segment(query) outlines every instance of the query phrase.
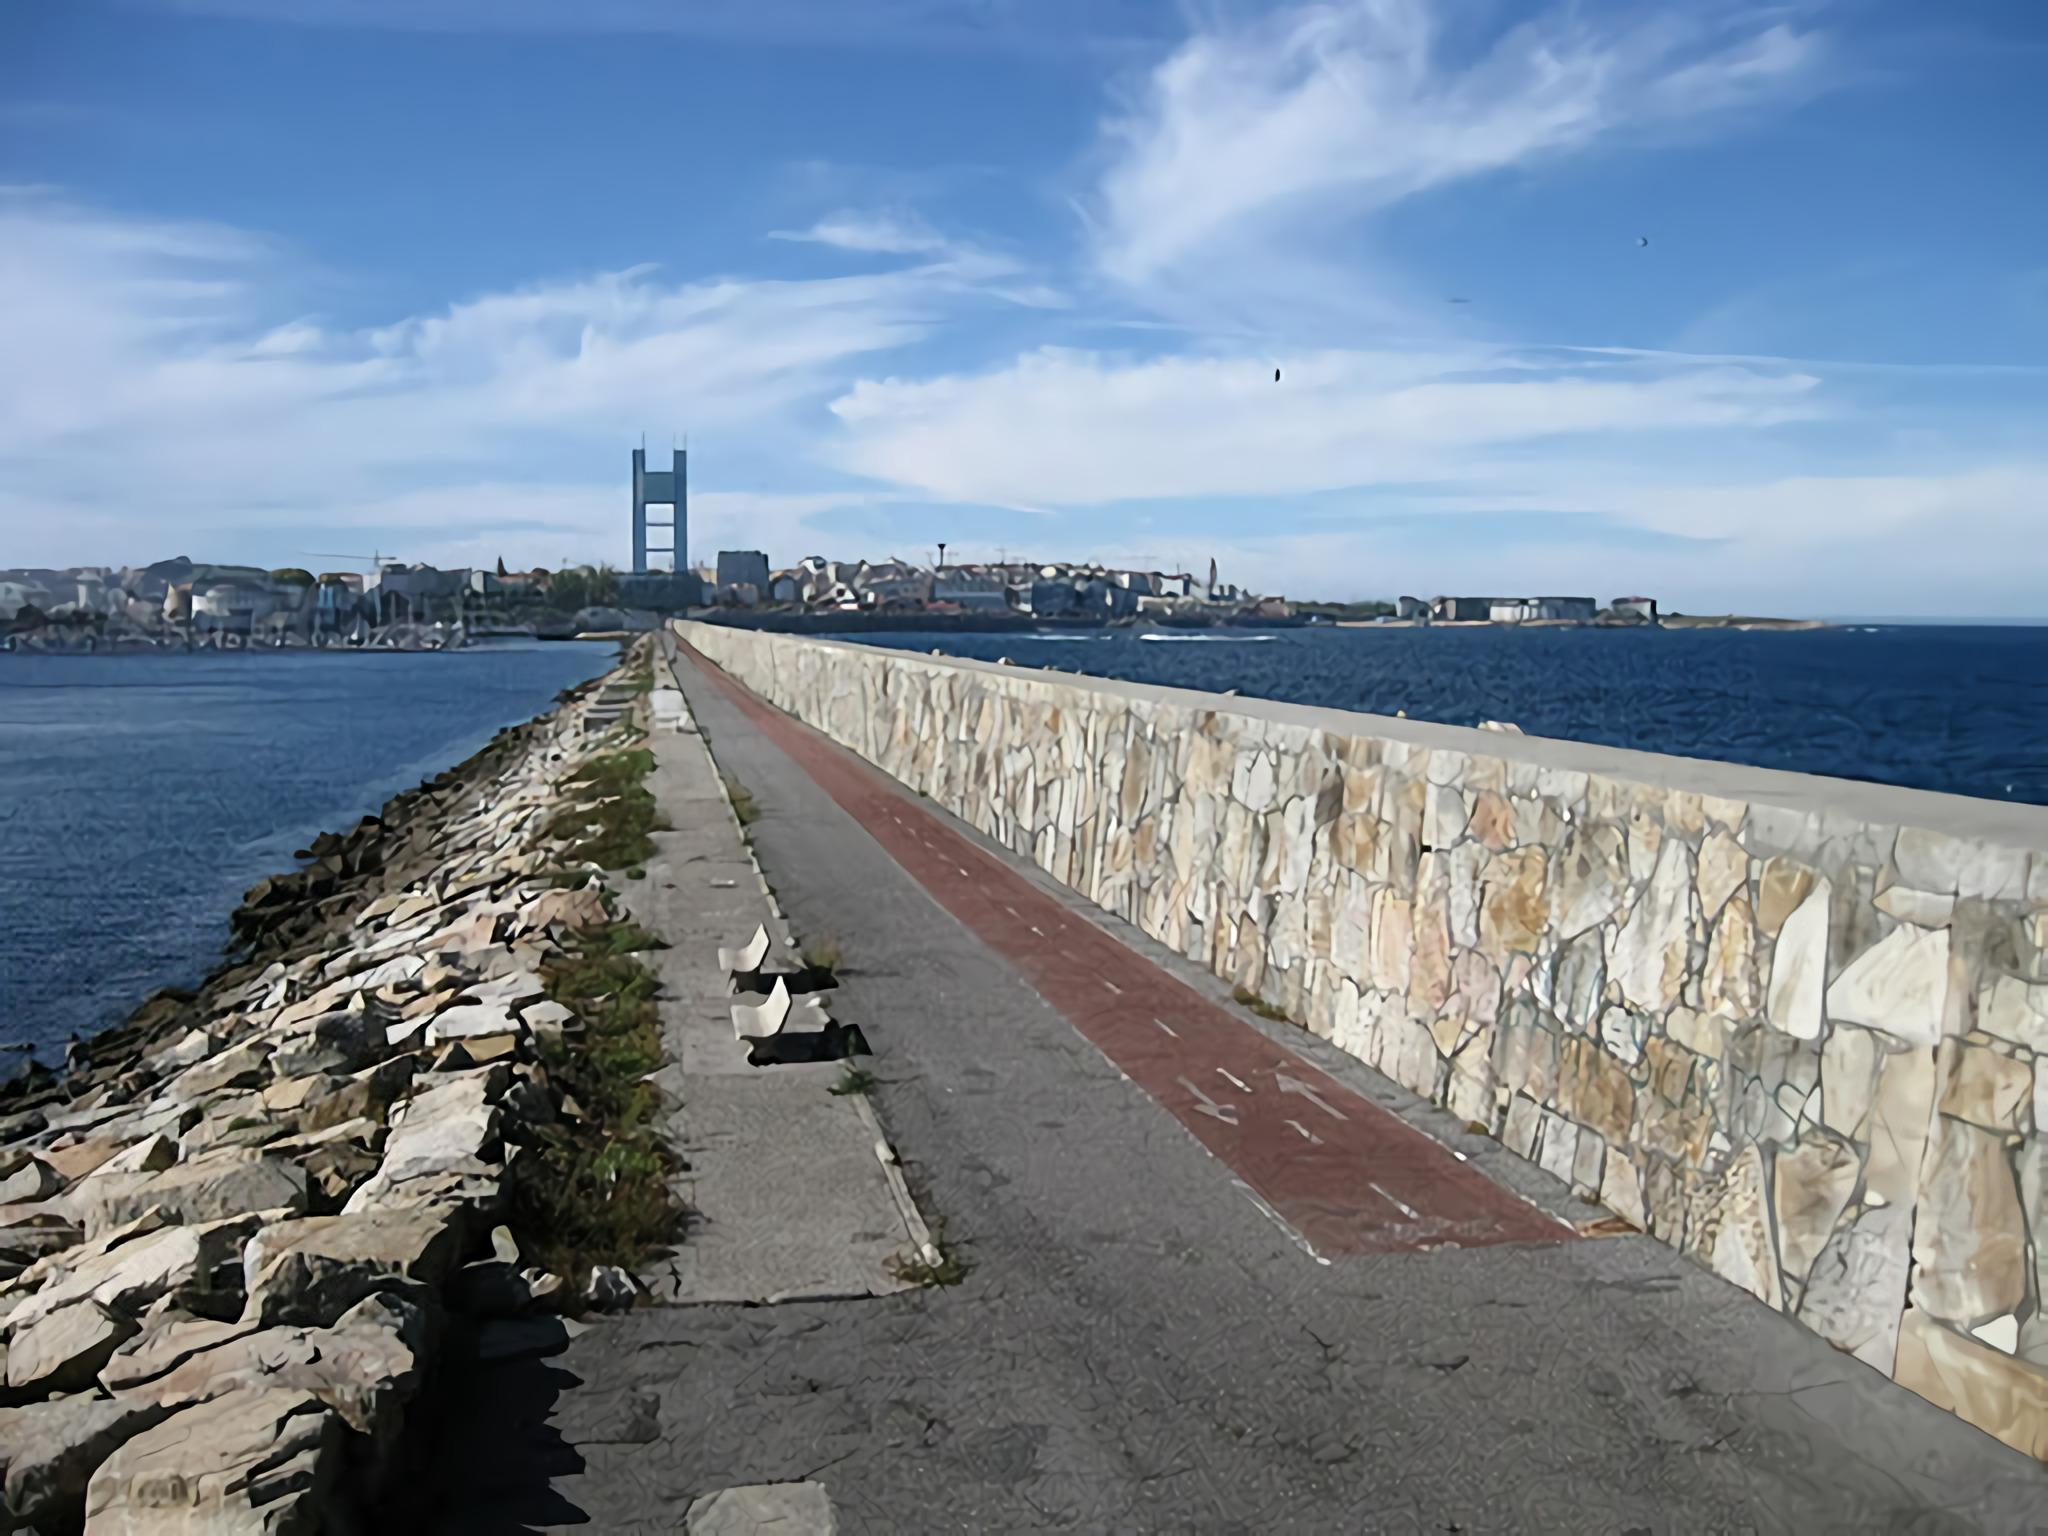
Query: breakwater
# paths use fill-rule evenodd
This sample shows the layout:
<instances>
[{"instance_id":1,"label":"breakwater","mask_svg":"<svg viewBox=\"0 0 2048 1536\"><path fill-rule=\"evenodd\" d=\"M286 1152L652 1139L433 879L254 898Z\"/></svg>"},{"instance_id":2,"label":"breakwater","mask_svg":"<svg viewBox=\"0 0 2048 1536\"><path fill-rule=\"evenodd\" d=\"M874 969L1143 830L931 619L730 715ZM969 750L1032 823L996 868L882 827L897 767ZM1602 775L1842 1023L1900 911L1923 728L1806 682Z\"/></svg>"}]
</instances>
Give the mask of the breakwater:
<instances>
[{"instance_id":1,"label":"breakwater","mask_svg":"<svg viewBox=\"0 0 2048 1536\"><path fill-rule=\"evenodd\" d=\"M683 623L680 635L739 680L1155 938L1469 1122L1878 1370L2032 1455L2048 1455L2048 1261L2037 1247L2048 1202L2048 1067L2048 810L1726 764Z\"/></svg>"},{"instance_id":2,"label":"breakwater","mask_svg":"<svg viewBox=\"0 0 2048 1536\"><path fill-rule=\"evenodd\" d=\"M606 1237L578 1180L614 1129L603 1120L614 1086L580 1076L585 1034L615 1027L622 987L652 988L626 974L645 936L614 920L592 837L624 837L615 808L632 804L633 753L620 751L642 660L529 724L504 731L469 761L400 796L349 831L316 839L298 869L257 883L233 917L237 957L192 991L166 990L81 1048L63 1074L39 1068L0 1091L0 1490L9 1529L355 1531L403 1493L418 1446L418 1403L433 1380L450 1316L490 1317L631 1300L624 1271L587 1261ZM546 1219L558 1205L578 1205L583 1228L566 1236Z\"/></svg>"}]
</instances>

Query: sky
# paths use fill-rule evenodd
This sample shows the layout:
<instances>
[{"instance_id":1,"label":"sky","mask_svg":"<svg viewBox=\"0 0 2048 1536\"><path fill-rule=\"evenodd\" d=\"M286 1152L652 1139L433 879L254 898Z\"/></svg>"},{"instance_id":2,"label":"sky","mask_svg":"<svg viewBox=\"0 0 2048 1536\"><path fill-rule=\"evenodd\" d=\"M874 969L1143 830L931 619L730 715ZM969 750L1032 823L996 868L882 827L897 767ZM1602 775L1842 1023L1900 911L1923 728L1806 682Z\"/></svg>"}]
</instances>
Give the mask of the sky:
<instances>
[{"instance_id":1,"label":"sky","mask_svg":"<svg viewBox=\"0 0 2048 1536\"><path fill-rule=\"evenodd\" d=\"M772 557L1068 558L1205 570L1262 591L1341 599L1452 592L1653 596L1684 611L2048 617L2048 10L2035 2L1500 0L207 0L12 0L0 8L0 565L134 564L169 555L342 569L377 552L445 564L627 562L630 448L691 449L690 554L758 546Z\"/></svg>"}]
</instances>

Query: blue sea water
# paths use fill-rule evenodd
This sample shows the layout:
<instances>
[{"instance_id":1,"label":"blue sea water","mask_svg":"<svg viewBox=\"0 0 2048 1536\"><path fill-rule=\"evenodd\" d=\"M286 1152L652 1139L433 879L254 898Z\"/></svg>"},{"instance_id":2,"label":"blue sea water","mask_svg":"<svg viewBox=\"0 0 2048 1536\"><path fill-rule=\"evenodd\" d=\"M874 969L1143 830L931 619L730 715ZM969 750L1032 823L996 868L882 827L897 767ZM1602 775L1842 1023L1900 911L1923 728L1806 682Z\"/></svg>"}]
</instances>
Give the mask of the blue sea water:
<instances>
[{"instance_id":1,"label":"blue sea water","mask_svg":"<svg viewBox=\"0 0 2048 1536\"><path fill-rule=\"evenodd\" d=\"M1188 688L1466 725L1490 719L1511 722L1531 734L2014 801L2048 805L2048 627L1858 626L1808 631L1618 630L1559 628L1306 628L1266 631L1102 631L1038 635L867 633L843 638L909 650L931 650Z\"/></svg>"},{"instance_id":2,"label":"blue sea water","mask_svg":"<svg viewBox=\"0 0 2048 1536\"><path fill-rule=\"evenodd\" d=\"M195 983L219 958L231 909L255 879L293 865L292 854L323 829L343 829L396 793L467 757L501 728L545 711L560 691L608 670L617 651L612 644L512 642L447 653L266 652L73 656L0 655L0 1042L36 1042L49 1060L68 1036L116 1022L159 985Z\"/></svg>"}]
</instances>

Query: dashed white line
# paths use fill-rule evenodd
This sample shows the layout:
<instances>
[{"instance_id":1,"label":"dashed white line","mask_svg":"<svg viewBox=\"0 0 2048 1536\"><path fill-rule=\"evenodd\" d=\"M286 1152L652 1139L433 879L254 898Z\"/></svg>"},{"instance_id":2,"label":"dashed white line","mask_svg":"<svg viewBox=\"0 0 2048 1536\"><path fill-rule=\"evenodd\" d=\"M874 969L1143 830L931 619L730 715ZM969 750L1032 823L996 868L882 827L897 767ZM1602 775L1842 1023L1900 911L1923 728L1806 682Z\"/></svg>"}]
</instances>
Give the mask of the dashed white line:
<instances>
[{"instance_id":1,"label":"dashed white line","mask_svg":"<svg viewBox=\"0 0 2048 1536\"><path fill-rule=\"evenodd\" d=\"M1030 931L1035 934L1041 937L1046 937L1044 930L1035 925L1030 925Z\"/></svg>"},{"instance_id":2,"label":"dashed white line","mask_svg":"<svg viewBox=\"0 0 2048 1536\"><path fill-rule=\"evenodd\" d=\"M1411 1220L1420 1220L1419 1213L1414 1209L1390 1194L1375 1182L1368 1181L1368 1187L1398 1209Z\"/></svg>"},{"instance_id":3,"label":"dashed white line","mask_svg":"<svg viewBox=\"0 0 2048 1536\"><path fill-rule=\"evenodd\" d=\"M1322 1145L1322 1139L1310 1131L1297 1120L1289 1119L1285 1123L1297 1131L1297 1133L1313 1145Z\"/></svg>"},{"instance_id":4,"label":"dashed white line","mask_svg":"<svg viewBox=\"0 0 2048 1536\"><path fill-rule=\"evenodd\" d=\"M1156 1026L1170 1036L1175 1038L1179 1038L1178 1033L1164 1021L1155 1017L1153 1021Z\"/></svg>"},{"instance_id":5,"label":"dashed white line","mask_svg":"<svg viewBox=\"0 0 2048 1536\"><path fill-rule=\"evenodd\" d=\"M1122 995L1123 990L1114 983L1105 978L1098 978L1106 988L1116 995Z\"/></svg>"},{"instance_id":6,"label":"dashed white line","mask_svg":"<svg viewBox=\"0 0 2048 1536\"><path fill-rule=\"evenodd\" d=\"M963 879L970 878L969 873L964 867L955 865L956 871Z\"/></svg>"},{"instance_id":7,"label":"dashed white line","mask_svg":"<svg viewBox=\"0 0 2048 1536\"><path fill-rule=\"evenodd\" d=\"M1253 1092L1247 1084L1224 1068L1218 1067L1217 1072L1241 1091L1247 1093Z\"/></svg>"}]
</instances>

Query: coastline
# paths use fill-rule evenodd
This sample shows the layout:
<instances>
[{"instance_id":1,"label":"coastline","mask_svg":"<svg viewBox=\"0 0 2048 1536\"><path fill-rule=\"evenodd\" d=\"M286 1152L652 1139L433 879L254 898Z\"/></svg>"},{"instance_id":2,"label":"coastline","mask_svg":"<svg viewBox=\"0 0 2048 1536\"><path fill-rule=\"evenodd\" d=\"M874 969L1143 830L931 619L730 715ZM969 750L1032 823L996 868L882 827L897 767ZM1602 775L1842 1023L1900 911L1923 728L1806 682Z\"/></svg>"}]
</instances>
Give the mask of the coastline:
<instances>
[{"instance_id":1,"label":"coastline","mask_svg":"<svg viewBox=\"0 0 2048 1536\"><path fill-rule=\"evenodd\" d=\"M76 1046L65 1071L37 1064L0 1090L0 1329L5 1345L0 1431L7 1514L18 1524L73 1530L84 1520L150 1518L165 1477L179 1479L189 1517L216 1528L254 1519L352 1523L403 1494L421 1408L450 1319L567 1310L631 1298L621 1271L548 1266L589 1246L563 1245L541 1220L550 1189L590 1165L591 1144L633 1134L607 1121L608 1085L590 1082L578 1040L624 1028L614 1004L576 979L593 968L615 978L652 939L617 921L592 831L634 792L608 765L630 760L643 645L613 669L347 829L315 838L296 867L258 880L229 918L235 949L195 989L162 988L122 1021ZM290 1466L282 1484L258 1471Z\"/></svg>"},{"instance_id":2,"label":"coastline","mask_svg":"<svg viewBox=\"0 0 2048 1536\"><path fill-rule=\"evenodd\" d=\"M0 1041L40 1043L46 1060L60 1060L67 1036L103 1030L164 983L195 989L219 962L228 915L248 885L292 863L292 855L323 830L345 826L484 747L498 731L552 709L563 691L616 666L616 644L543 645L526 641L473 648L457 656L395 653L368 664L301 653L246 659L238 655L50 655L0 660L0 776L9 810L0 867L0 920L11 939L0 947Z\"/></svg>"}]
</instances>

